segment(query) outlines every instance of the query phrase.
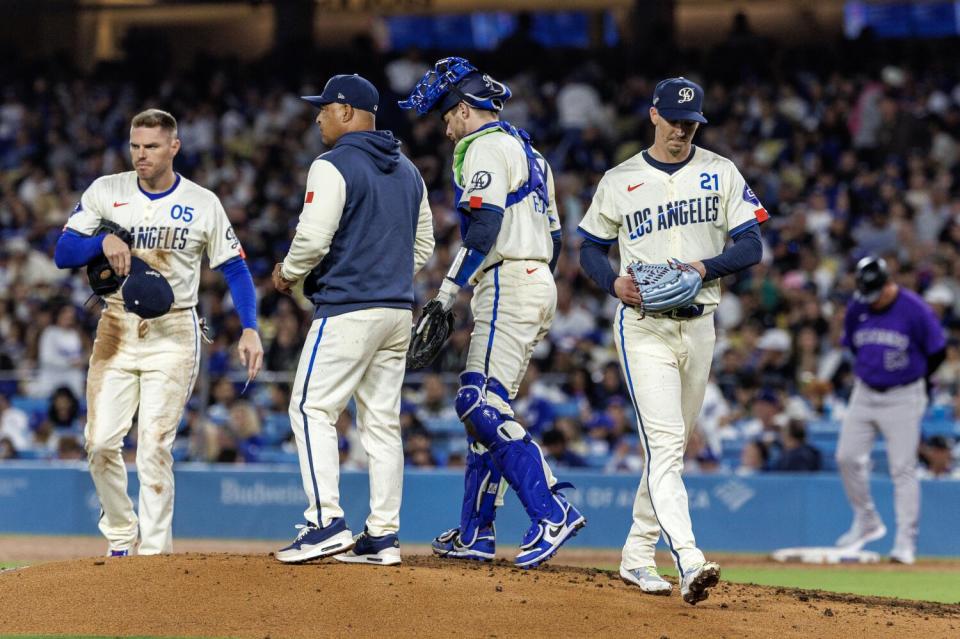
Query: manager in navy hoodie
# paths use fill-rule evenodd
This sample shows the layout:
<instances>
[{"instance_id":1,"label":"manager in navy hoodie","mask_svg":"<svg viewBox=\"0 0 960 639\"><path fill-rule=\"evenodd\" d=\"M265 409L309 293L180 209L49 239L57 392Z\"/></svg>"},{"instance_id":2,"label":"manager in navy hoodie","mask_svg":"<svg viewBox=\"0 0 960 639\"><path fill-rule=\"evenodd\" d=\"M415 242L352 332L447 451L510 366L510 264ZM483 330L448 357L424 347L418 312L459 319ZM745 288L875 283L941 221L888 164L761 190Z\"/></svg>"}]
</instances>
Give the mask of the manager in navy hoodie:
<instances>
[{"instance_id":1,"label":"manager in navy hoodie","mask_svg":"<svg viewBox=\"0 0 960 639\"><path fill-rule=\"evenodd\" d=\"M289 252L272 274L276 289L287 294L298 280L317 309L298 366L289 409L308 504L305 523L292 543L276 553L278 561L294 563L333 555L346 562L388 565L400 563L398 533L403 473L403 452L399 420L400 396L412 321L414 274L428 261L434 246L432 219L425 183L411 161L399 151L400 144L389 131L377 131L374 123L380 95L372 84L358 75L337 75L328 81L321 95L303 98L321 109L316 119L328 150L310 166L302 212ZM358 432L369 459L370 511L364 531L355 538L346 525L339 501L339 450L335 423L351 397L356 399Z\"/></svg>"}]
</instances>

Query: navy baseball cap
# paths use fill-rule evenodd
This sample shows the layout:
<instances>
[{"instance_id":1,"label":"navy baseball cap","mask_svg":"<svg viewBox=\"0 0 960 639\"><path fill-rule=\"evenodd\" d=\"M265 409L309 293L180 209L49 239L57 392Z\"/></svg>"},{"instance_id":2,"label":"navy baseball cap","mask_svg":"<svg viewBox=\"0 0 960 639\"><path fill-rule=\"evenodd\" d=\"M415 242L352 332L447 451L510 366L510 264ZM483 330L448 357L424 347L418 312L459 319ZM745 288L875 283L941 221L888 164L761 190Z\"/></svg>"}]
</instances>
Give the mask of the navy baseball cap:
<instances>
[{"instance_id":1,"label":"navy baseball cap","mask_svg":"<svg viewBox=\"0 0 960 639\"><path fill-rule=\"evenodd\" d=\"M347 104L357 109L373 113L377 112L379 100L379 93L373 84L358 74L344 74L331 77L326 84L322 93L314 96L300 96L305 100L318 107L333 103Z\"/></svg>"},{"instance_id":2,"label":"navy baseball cap","mask_svg":"<svg viewBox=\"0 0 960 639\"><path fill-rule=\"evenodd\" d=\"M174 294L170 285L163 275L154 269L139 257L131 257L131 264L130 273L125 279L121 289L124 305L127 310L135 313L144 319L151 319L159 317L167 313L170 309L174 300Z\"/></svg>"},{"instance_id":3,"label":"navy baseball cap","mask_svg":"<svg viewBox=\"0 0 960 639\"><path fill-rule=\"evenodd\" d=\"M682 77L664 79L658 83L655 89L653 99L653 105L662 116L669 120L684 120L707 123L707 119L703 115L703 107L704 93L702 88L696 83Z\"/></svg>"}]
</instances>

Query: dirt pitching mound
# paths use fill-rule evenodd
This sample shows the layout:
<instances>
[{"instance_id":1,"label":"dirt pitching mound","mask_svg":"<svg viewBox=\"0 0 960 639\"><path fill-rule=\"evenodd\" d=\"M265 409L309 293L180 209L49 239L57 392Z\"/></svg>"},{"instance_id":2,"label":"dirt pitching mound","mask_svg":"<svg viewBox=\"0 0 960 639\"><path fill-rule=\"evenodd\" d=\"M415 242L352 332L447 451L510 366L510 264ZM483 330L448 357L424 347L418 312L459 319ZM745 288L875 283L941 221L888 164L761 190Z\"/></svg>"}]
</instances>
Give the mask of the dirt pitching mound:
<instances>
[{"instance_id":1,"label":"dirt pitching mound","mask_svg":"<svg viewBox=\"0 0 960 639\"><path fill-rule=\"evenodd\" d=\"M703 636L736 638L843 637L960 637L960 606L941 605L722 583L706 601L694 607L683 603L676 587L671 597L653 597L623 583L614 572L556 565L525 572L501 561L491 564L443 561L423 556L407 556L400 567L379 567L341 564L332 560L296 566L283 565L266 555L185 554L117 559L94 558L42 564L0 574L0 634L25 634L296 639L334 636L425 637L576 637L627 636L677 639Z\"/></svg>"}]
</instances>

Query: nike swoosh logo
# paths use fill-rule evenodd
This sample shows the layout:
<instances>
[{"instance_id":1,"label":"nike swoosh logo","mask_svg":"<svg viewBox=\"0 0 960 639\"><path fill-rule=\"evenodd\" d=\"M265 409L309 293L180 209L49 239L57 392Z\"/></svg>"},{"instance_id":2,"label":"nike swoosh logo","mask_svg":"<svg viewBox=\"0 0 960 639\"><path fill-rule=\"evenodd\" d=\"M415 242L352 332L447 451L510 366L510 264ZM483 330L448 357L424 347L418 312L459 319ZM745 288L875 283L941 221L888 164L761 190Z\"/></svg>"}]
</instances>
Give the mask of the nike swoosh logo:
<instances>
[{"instance_id":1,"label":"nike swoosh logo","mask_svg":"<svg viewBox=\"0 0 960 639\"><path fill-rule=\"evenodd\" d=\"M627 189L629 193L640 187L644 185L646 183L638 183L640 184L632 185L628 185Z\"/></svg>"},{"instance_id":2,"label":"nike swoosh logo","mask_svg":"<svg viewBox=\"0 0 960 639\"><path fill-rule=\"evenodd\" d=\"M550 536L555 538L559 535L563 528L562 524L557 526L551 527L548 531Z\"/></svg>"},{"instance_id":3,"label":"nike swoosh logo","mask_svg":"<svg viewBox=\"0 0 960 639\"><path fill-rule=\"evenodd\" d=\"M537 271L538 269L539 268L535 268L531 269L526 269L526 271L528 275L533 273Z\"/></svg>"},{"instance_id":4,"label":"nike swoosh logo","mask_svg":"<svg viewBox=\"0 0 960 639\"><path fill-rule=\"evenodd\" d=\"M127 202L116 202L116 200L113 204L114 209L115 208L126 205L129 203Z\"/></svg>"}]
</instances>

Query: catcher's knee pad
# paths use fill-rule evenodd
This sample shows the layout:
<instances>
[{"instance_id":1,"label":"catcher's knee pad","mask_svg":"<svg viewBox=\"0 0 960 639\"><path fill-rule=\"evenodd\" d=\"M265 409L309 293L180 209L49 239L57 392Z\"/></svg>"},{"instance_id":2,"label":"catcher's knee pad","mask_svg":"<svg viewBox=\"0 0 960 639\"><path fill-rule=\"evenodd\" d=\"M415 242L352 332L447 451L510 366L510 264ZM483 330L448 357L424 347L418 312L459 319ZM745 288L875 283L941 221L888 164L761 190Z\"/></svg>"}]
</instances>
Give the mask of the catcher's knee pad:
<instances>
[{"instance_id":1,"label":"catcher's knee pad","mask_svg":"<svg viewBox=\"0 0 960 639\"><path fill-rule=\"evenodd\" d=\"M463 501L459 528L461 544L468 546L473 544L479 532L493 524L495 517L496 503L502 474L494 463L491 453L470 440L467 454Z\"/></svg>"},{"instance_id":2,"label":"catcher's knee pad","mask_svg":"<svg viewBox=\"0 0 960 639\"><path fill-rule=\"evenodd\" d=\"M488 397L494 402L503 406L509 411L508 395L504 387L494 378L486 378L479 372L467 372L460 375L461 387L458 392L455 405L458 417L471 428L477 440L488 448L497 440L507 441L524 437L526 433L521 426L511 419L511 415L504 416L502 411L487 401Z\"/></svg>"}]
</instances>

